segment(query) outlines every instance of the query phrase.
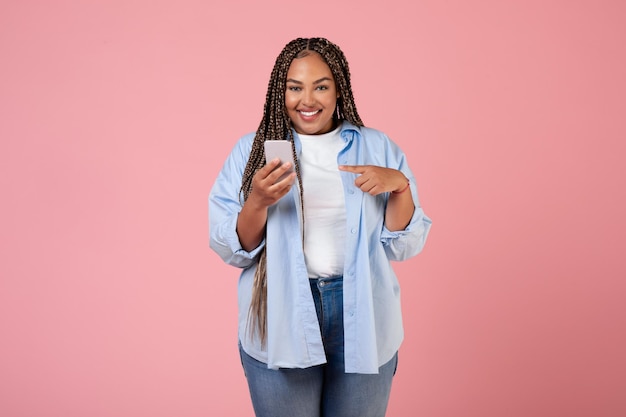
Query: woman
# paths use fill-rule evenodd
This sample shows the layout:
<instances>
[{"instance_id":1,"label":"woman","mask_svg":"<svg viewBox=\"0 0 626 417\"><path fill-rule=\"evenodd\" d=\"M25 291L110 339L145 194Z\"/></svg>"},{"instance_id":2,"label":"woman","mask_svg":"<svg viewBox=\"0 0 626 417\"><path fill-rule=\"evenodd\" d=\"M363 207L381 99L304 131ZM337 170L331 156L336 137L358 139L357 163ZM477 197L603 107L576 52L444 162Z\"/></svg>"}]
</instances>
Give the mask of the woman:
<instances>
[{"instance_id":1,"label":"woman","mask_svg":"<svg viewBox=\"0 0 626 417\"><path fill-rule=\"evenodd\" d=\"M419 205L415 181L402 151L384 134L363 125L353 100L348 64L340 48L323 38L299 39L287 44L276 60L270 79L263 116L257 131L240 139L226 161L212 189L209 202L211 247L229 264L243 269L239 282L239 346L256 416L384 416L391 385L397 362L397 352L403 338L399 285L389 261L402 261L422 251L431 223ZM279 180L291 167L291 163L265 159L264 141L281 139L291 141L296 171Z\"/></svg>"}]
</instances>

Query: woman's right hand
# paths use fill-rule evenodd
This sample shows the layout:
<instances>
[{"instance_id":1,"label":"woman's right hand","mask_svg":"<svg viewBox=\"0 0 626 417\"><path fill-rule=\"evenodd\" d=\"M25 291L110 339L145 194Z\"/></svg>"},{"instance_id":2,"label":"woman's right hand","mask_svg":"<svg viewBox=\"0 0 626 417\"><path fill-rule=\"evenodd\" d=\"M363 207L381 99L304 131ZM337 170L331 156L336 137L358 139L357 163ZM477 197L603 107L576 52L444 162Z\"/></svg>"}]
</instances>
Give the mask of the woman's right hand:
<instances>
[{"instance_id":1,"label":"woman's right hand","mask_svg":"<svg viewBox=\"0 0 626 417\"><path fill-rule=\"evenodd\" d=\"M256 206L257 209L264 209L274 204L290 191L296 177L295 171L279 181L279 178L289 170L292 166L291 162L286 162L281 165L279 159L277 158L270 161L254 175L252 182L252 189L247 201Z\"/></svg>"},{"instance_id":2,"label":"woman's right hand","mask_svg":"<svg viewBox=\"0 0 626 417\"><path fill-rule=\"evenodd\" d=\"M267 218L267 208L275 203L288 193L295 180L296 176L295 172L290 174L282 180L278 181L281 176L291 168L291 162L286 162L281 165L280 160L277 158L269 162L254 175L252 182L252 189L237 219L237 232L242 248L247 251L251 251L255 248L262 242Z\"/></svg>"}]
</instances>

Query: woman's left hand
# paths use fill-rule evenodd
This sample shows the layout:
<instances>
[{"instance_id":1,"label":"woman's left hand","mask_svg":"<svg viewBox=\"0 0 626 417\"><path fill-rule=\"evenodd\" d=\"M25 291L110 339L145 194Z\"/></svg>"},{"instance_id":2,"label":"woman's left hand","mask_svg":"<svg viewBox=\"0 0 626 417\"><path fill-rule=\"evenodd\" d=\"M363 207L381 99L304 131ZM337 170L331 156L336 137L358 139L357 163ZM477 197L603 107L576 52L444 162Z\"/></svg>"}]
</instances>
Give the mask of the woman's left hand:
<instances>
[{"instance_id":1,"label":"woman's left hand","mask_svg":"<svg viewBox=\"0 0 626 417\"><path fill-rule=\"evenodd\" d=\"M395 169L371 165L340 165L338 170L360 174L355 181L355 185L363 191L373 195L377 195L385 192L402 191L407 187L407 179L401 171Z\"/></svg>"},{"instance_id":2,"label":"woman's left hand","mask_svg":"<svg viewBox=\"0 0 626 417\"><path fill-rule=\"evenodd\" d=\"M415 209L410 189L408 190L408 180L401 171L394 169L371 165L340 165L338 170L360 174L355 181L355 185L361 189L362 191L374 196L386 192L391 192L385 212L385 226L391 231L396 231L405 229L410 221Z\"/></svg>"}]
</instances>

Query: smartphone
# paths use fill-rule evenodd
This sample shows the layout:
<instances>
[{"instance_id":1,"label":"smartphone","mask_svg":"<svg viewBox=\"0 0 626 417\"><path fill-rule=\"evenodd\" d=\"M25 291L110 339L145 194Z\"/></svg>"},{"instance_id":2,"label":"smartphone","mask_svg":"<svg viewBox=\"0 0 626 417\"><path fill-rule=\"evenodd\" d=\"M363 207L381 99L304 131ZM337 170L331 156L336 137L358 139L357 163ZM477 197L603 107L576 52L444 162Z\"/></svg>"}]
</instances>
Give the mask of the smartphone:
<instances>
[{"instance_id":1,"label":"smartphone","mask_svg":"<svg viewBox=\"0 0 626 417\"><path fill-rule=\"evenodd\" d=\"M281 164L287 162L291 162L291 168L280 177L277 182L282 180L295 170L295 163L293 157L292 149L292 145L290 141L286 140L268 140L264 142L266 161L268 162L276 158L280 158Z\"/></svg>"}]
</instances>

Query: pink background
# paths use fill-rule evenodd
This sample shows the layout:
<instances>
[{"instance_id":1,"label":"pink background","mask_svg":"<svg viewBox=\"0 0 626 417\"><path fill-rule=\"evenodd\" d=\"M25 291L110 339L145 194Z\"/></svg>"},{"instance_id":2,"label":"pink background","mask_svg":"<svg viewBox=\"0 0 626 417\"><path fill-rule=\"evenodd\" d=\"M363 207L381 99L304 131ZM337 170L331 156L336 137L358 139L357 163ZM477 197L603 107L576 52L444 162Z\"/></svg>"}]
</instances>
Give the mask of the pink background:
<instances>
[{"instance_id":1,"label":"pink background","mask_svg":"<svg viewBox=\"0 0 626 417\"><path fill-rule=\"evenodd\" d=\"M423 254L396 267L403 286L406 334L388 415L425 417L626 416L625 301L626 174L622 166L626 135L626 3L619 1L401 1L232 2L123 0L105 2L4 0L0 5L0 415L14 417L242 416L253 415L236 348L236 286L238 270L227 266L208 248L207 196L222 162L238 137L257 128L273 61L286 42L298 36L326 36L341 46L350 61L357 103L365 123L388 133L407 153L419 182L422 203L435 224Z\"/></svg>"}]
</instances>

